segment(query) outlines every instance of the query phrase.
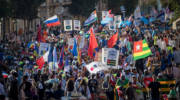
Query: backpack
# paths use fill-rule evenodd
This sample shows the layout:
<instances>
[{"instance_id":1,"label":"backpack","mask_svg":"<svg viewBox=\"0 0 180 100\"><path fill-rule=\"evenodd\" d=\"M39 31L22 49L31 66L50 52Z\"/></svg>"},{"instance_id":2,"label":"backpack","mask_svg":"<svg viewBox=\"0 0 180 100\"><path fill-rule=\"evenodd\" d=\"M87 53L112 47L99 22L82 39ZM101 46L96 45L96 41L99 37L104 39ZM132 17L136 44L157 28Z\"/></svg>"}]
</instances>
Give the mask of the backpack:
<instances>
[{"instance_id":1,"label":"backpack","mask_svg":"<svg viewBox=\"0 0 180 100\"><path fill-rule=\"evenodd\" d=\"M104 80L102 88L106 90L109 88L109 84L106 80L105 82Z\"/></svg>"}]
</instances>

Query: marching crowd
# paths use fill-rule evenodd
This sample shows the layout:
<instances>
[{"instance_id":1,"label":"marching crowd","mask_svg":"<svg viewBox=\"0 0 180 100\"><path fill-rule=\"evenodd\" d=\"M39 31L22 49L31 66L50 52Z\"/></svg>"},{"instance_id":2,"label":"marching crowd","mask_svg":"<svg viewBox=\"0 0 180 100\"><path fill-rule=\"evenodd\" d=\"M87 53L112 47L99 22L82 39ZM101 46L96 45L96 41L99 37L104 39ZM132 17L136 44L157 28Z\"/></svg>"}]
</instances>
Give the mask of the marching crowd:
<instances>
[{"instance_id":1,"label":"marching crowd","mask_svg":"<svg viewBox=\"0 0 180 100\"><path fill-rule=\"evenodd\" d=\"M17 42L10 39L0 41L0 60L1 68L0 72L2 73L0 76L0 100L5 100L6 97L10 100L61 100L65 99L84 100L146 100L179 100L180 96L180 67L180 30L172 30L169 24L156 21L148 25L142 23L142 24L137 27L133 25L119 28L118 30L119 34L118 40L114 48L120 52L118 65L116 69L110 69L105 71L101 71L95 74L89 73L85 66L94 60L87 56L88 41L89 37L85 30L78 32L74 34L65 34L61 33L59 36L54 35L50 38L56 38L53 40L47 40L47 42L55 44L59 51L63 46L68 48L67 39L70 37L77 38L85 35L85 41L87 45L85 45L81 54L81 63L79 63L77 57L73 57L73 55L68 50L64 50L64 55L63 62L70 66L70 70L66 71L62 68L60 68L56 71L49 71L47 62L40 71L36 63L36 59L38 58L34 53L34 48L27 48L27 42L19 41ZM133 54L132 50L134 41L142 40L145 39L153 54L146 58L134 61L133 58ZM101 25L97 24L93 26L98 44L98 49L107 48L107 42L113 33L106 28ZM162 90L162 88L167 87L168 90Z\"/></svg>"}]
</instances>

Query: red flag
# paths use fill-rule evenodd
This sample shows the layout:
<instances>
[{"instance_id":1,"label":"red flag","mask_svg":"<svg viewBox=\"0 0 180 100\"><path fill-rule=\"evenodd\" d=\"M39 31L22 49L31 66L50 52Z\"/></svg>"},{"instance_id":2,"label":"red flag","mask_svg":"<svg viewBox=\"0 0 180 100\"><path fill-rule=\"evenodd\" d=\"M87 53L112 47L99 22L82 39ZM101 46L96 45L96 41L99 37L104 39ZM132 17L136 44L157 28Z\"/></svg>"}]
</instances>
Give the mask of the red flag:
<instances>
[{"instance_id":1,"label":"red flag","mask_svg":"<svg viewBox=\"0 0 180 100\"><path fill-rule=\"evenodd\" d=\"M37 37L37 41L40 42L42 38L41 33L41 25L39 25L38 30Z\"/></svg>"},{"instance_id":2,"label":"red flag","mask_svg":"<svg viewBox=\"0 0 180 100\"><path fill-rule=\"evenodd\" d=\"M148 87L151 81L152 83L153 79L152 77L147 77L145 78L144 79L144 83L146 87Z\"/></svg>"},{"instance_id":3,"label":"red flag","mask_svg":"<svg viewBox=\"0 0 180 100\"><path fill-rule=\"evenodd\" d=\"M111 48L115 45L118 39L118 32L112 36L108 41L108 47Z\"/></svg>"},{"instance_id":4,"label":"red flag","mask_svg":"<svg viewBox=\"0 0 180 100\"><path fill-rule=\"evenodd\" d=\"M93 53L94 49L98 47L98 45L97 41L93 32L93 28L91 28L90 31L90 37L89 42L88 55L89 56L92 58L93 57Z\"/></svg>"},{"instance_id":5,"label":"red flag","mask_svg":"<svg viewBox=\"0 0 180 100\"><path fill-rule=\"evenodd\" d=\"M38 69L42 69L42 68L46 61L47 63L48 59L49 51L47 51L43 56L36 60L36 64L39 66Z\"/></svg>"}]
</instances>

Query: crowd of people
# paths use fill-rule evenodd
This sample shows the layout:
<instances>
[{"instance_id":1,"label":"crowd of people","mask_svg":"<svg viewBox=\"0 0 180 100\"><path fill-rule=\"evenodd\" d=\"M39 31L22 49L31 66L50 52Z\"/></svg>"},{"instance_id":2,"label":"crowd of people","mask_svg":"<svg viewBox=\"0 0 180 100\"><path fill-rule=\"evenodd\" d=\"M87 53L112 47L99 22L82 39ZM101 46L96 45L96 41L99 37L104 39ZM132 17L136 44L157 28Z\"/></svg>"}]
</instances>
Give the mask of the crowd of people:
<instances>
[{"instance_id":1,"label":"crowd of people","mask_svg":"<svg viewBox=\"0 0 180 100\"><path fill-rule=\"evenodd\" d=\"M45 42L52 44L57 47L57 51L62 48L66 48L63 53L64 55L63 62L66 63L63 67L55 71L49 71L49 66L46 62L42 69L38 69L36 61L39 57L34 54L34 48L28 48L27 46L28 42L12 40L2 40L0 43L0 62L1 66L0 85L0 100L5 100L6 97L10 100L62 100L64 99L91 100L149 100L169 100L179 100L180 96L180 68L180 30L172 30L170 25L166 22L154 21L153 23L147 24L141 23L138 27L134 25L127 26L117 29L119 33L118 39L116 45L113 47L120 52L117 69L111 69L93 74L89 73L85 66L95 60L87 56L89 34L86 28L79 32L66 33L62 33L54 35L50 34ZM107 30L107 27L97 23L93 25L98 45L98 49L107 48L107 42L109 39L115 32ZM133 42L145 39L153 54L148 57L134 61L133 58ZM85 44L81 53L81 64L78 60L68 49L68 38L75 38L78 42L79 37L85 37ZM165 85L170 81L172 82L166 86L169 90L165 91L161 90L162 86L161 81L163 81ZM63 70L66 65L71 66L68 71ZM144 82L146 78L150 79L148 83ZM35 42L38 44L34 39L30 42ZM5 77L6 73L9 77Z\"/></svg>"}]
</instances>

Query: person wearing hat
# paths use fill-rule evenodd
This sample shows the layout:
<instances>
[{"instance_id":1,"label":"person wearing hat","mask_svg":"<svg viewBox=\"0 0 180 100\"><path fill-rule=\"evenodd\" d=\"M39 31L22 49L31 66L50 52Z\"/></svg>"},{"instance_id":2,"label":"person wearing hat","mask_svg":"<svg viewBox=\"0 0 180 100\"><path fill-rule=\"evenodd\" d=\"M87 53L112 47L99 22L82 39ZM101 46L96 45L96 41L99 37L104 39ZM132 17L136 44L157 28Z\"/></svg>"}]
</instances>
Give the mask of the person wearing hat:
<instances>
[{"instance_id":1,"label":"person wearing hat","mask_svg":"<svg viewBox=\"0 0 180 100\"><path fill-rule=\"evenodd\" d=\"M136 100L145 100L143 98L143 94L141 90L142 86L141 84L138 80L135 75L132 75L132 85L135 89L136 90L135 94L136 96Z\"/></svg>"},{"instance_id":2,"label":"person wearing hat","mask_svg":"<svg viewBox=\"0 0 180 100\"><path fill-rule=\"evenodd\" d=\"M131 80L132 74L130 71L130 66L127 66L125 69L125 77L130 80Z\"/></svg>"}]
</instances>

